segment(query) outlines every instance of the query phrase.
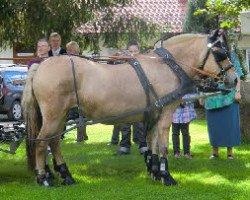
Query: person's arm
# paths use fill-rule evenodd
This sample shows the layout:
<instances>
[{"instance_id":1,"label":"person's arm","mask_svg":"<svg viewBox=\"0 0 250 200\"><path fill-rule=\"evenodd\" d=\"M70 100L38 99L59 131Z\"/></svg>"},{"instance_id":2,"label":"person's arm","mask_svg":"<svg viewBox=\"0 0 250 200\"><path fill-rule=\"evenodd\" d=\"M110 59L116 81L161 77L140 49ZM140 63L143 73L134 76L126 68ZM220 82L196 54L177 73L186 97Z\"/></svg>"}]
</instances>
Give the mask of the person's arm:
<instances>
[{"instance_id":1,"label":"person's arm","mask_svg":"<svg viewBox=\"0 0 250 200\"><path fill-rule=\"evenodd\" d=\"M235 89L235 100L237 101L241 99L240 88L240 79L237 75L237 83Z\"/></svg>"}]
</instances>

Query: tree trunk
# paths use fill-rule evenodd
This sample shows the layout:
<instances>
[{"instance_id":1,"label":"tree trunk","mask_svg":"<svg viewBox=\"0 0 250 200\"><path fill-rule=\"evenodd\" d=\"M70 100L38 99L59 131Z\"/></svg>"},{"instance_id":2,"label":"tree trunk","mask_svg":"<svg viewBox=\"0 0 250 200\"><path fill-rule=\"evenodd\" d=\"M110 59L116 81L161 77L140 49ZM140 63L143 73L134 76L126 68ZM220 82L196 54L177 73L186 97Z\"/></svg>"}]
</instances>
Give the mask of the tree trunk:
<instances>
[{"instance_id":1,"label":"tree trunk","mask_svg":"<svg viewBox=\"0 0 250 200\"><path fill-rule=\"evenodd\" d=\"M241 91L242 99L240 105L240 111L241 127L241 131L242 139L245 140L250 140L250 80L245 80L247 81L241 81Z\"/></svg>"}]
</instances>

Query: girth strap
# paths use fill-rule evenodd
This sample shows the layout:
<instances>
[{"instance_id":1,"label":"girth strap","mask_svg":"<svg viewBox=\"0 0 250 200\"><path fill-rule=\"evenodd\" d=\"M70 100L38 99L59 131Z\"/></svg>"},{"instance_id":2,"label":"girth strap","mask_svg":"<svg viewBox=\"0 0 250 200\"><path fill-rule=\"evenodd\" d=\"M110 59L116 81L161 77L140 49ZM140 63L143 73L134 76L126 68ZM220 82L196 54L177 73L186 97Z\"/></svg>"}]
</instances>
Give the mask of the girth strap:
<instances>
[{"instance_id":1,"label":"girth strap","mask_svg":"<svg viewBox=\"0 0 250 200\"><path fill-rule=\"evenodd\" d=\"M147 107L150 107L151 103L152 103L150 99L150 92L152 93L156 101L159 98L153 86L150 82L147 77L138 60L136 59L129 59L128 62L133 68L135 71L142 86L144 90L146 97L146 101ZM156 121L154 120L152 112L154 111L151 108L149 111L145 111L144 114L144 122L145 128L146 130L150 130L154 125ZM162 109L160 109L158 113L158 115L159 117ZM158 117L157 118L158 120Z\"/></svg>"}]
</instances>

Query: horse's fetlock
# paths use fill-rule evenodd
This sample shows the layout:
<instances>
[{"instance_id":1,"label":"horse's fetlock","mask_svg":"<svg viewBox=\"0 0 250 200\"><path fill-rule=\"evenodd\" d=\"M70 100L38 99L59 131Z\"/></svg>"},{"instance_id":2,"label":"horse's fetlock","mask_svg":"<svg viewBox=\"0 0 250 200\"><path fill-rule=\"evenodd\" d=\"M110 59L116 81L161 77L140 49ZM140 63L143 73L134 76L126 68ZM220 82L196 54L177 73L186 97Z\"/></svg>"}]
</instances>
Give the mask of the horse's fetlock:
<instances>
[{"instance_id":1,"label":"horse's fetlock","mask_svg":"<svg viewBox=\"0 0 250 200\"><path fill-rule=\"evenodd\" d=\"M53 182L49 179L47 178L45 174L40 175L39 173L37 176L37 179L36 180L39 185L46 186L46 187L53 186Z\"/></svg>"},{"instance_id":2,"label":"horse's fetlock","mask_svg":"<svg viewBox=\"0 0 250 200\"><path fill-rule=\"evenodd\" d=\"M71 176L71 175L66 164L67 163L64 163L58 166L58 167L60 175L60 177L64 179L68 176L72 177Z\"/></svg>"}]
</instances>

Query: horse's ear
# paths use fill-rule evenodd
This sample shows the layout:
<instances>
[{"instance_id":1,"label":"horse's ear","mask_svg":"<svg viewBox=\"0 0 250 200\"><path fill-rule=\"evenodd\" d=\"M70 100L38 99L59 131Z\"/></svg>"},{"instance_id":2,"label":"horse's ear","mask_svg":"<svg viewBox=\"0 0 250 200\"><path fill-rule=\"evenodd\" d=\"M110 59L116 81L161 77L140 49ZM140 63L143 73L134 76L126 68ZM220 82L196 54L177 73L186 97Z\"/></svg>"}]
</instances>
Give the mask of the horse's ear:
<instances>
[{"instance_id":1,"label":"horse's ear","mask_svg":"<svg viewBox=\"0 0 250 200\"><path fill-rule=\"evenodd\" d=\"M229 51L229 48L227 40L226 31L224 29L220 29L218 34L220 35L218 36L220 40L223 47L228 51Z\"/></svg>"},{"instance_id":2,"label":"horse's ear","mask_svg":"<svg viewBox=\"0 0 250 200\"><path fill-rule=\"evenodd\" d=\"M218 37L219 33L219 29L215 29L217 30L213 30L209 36L209 37L211 41L212 42L216 41Z\"/></svg>"}]
</instances>

